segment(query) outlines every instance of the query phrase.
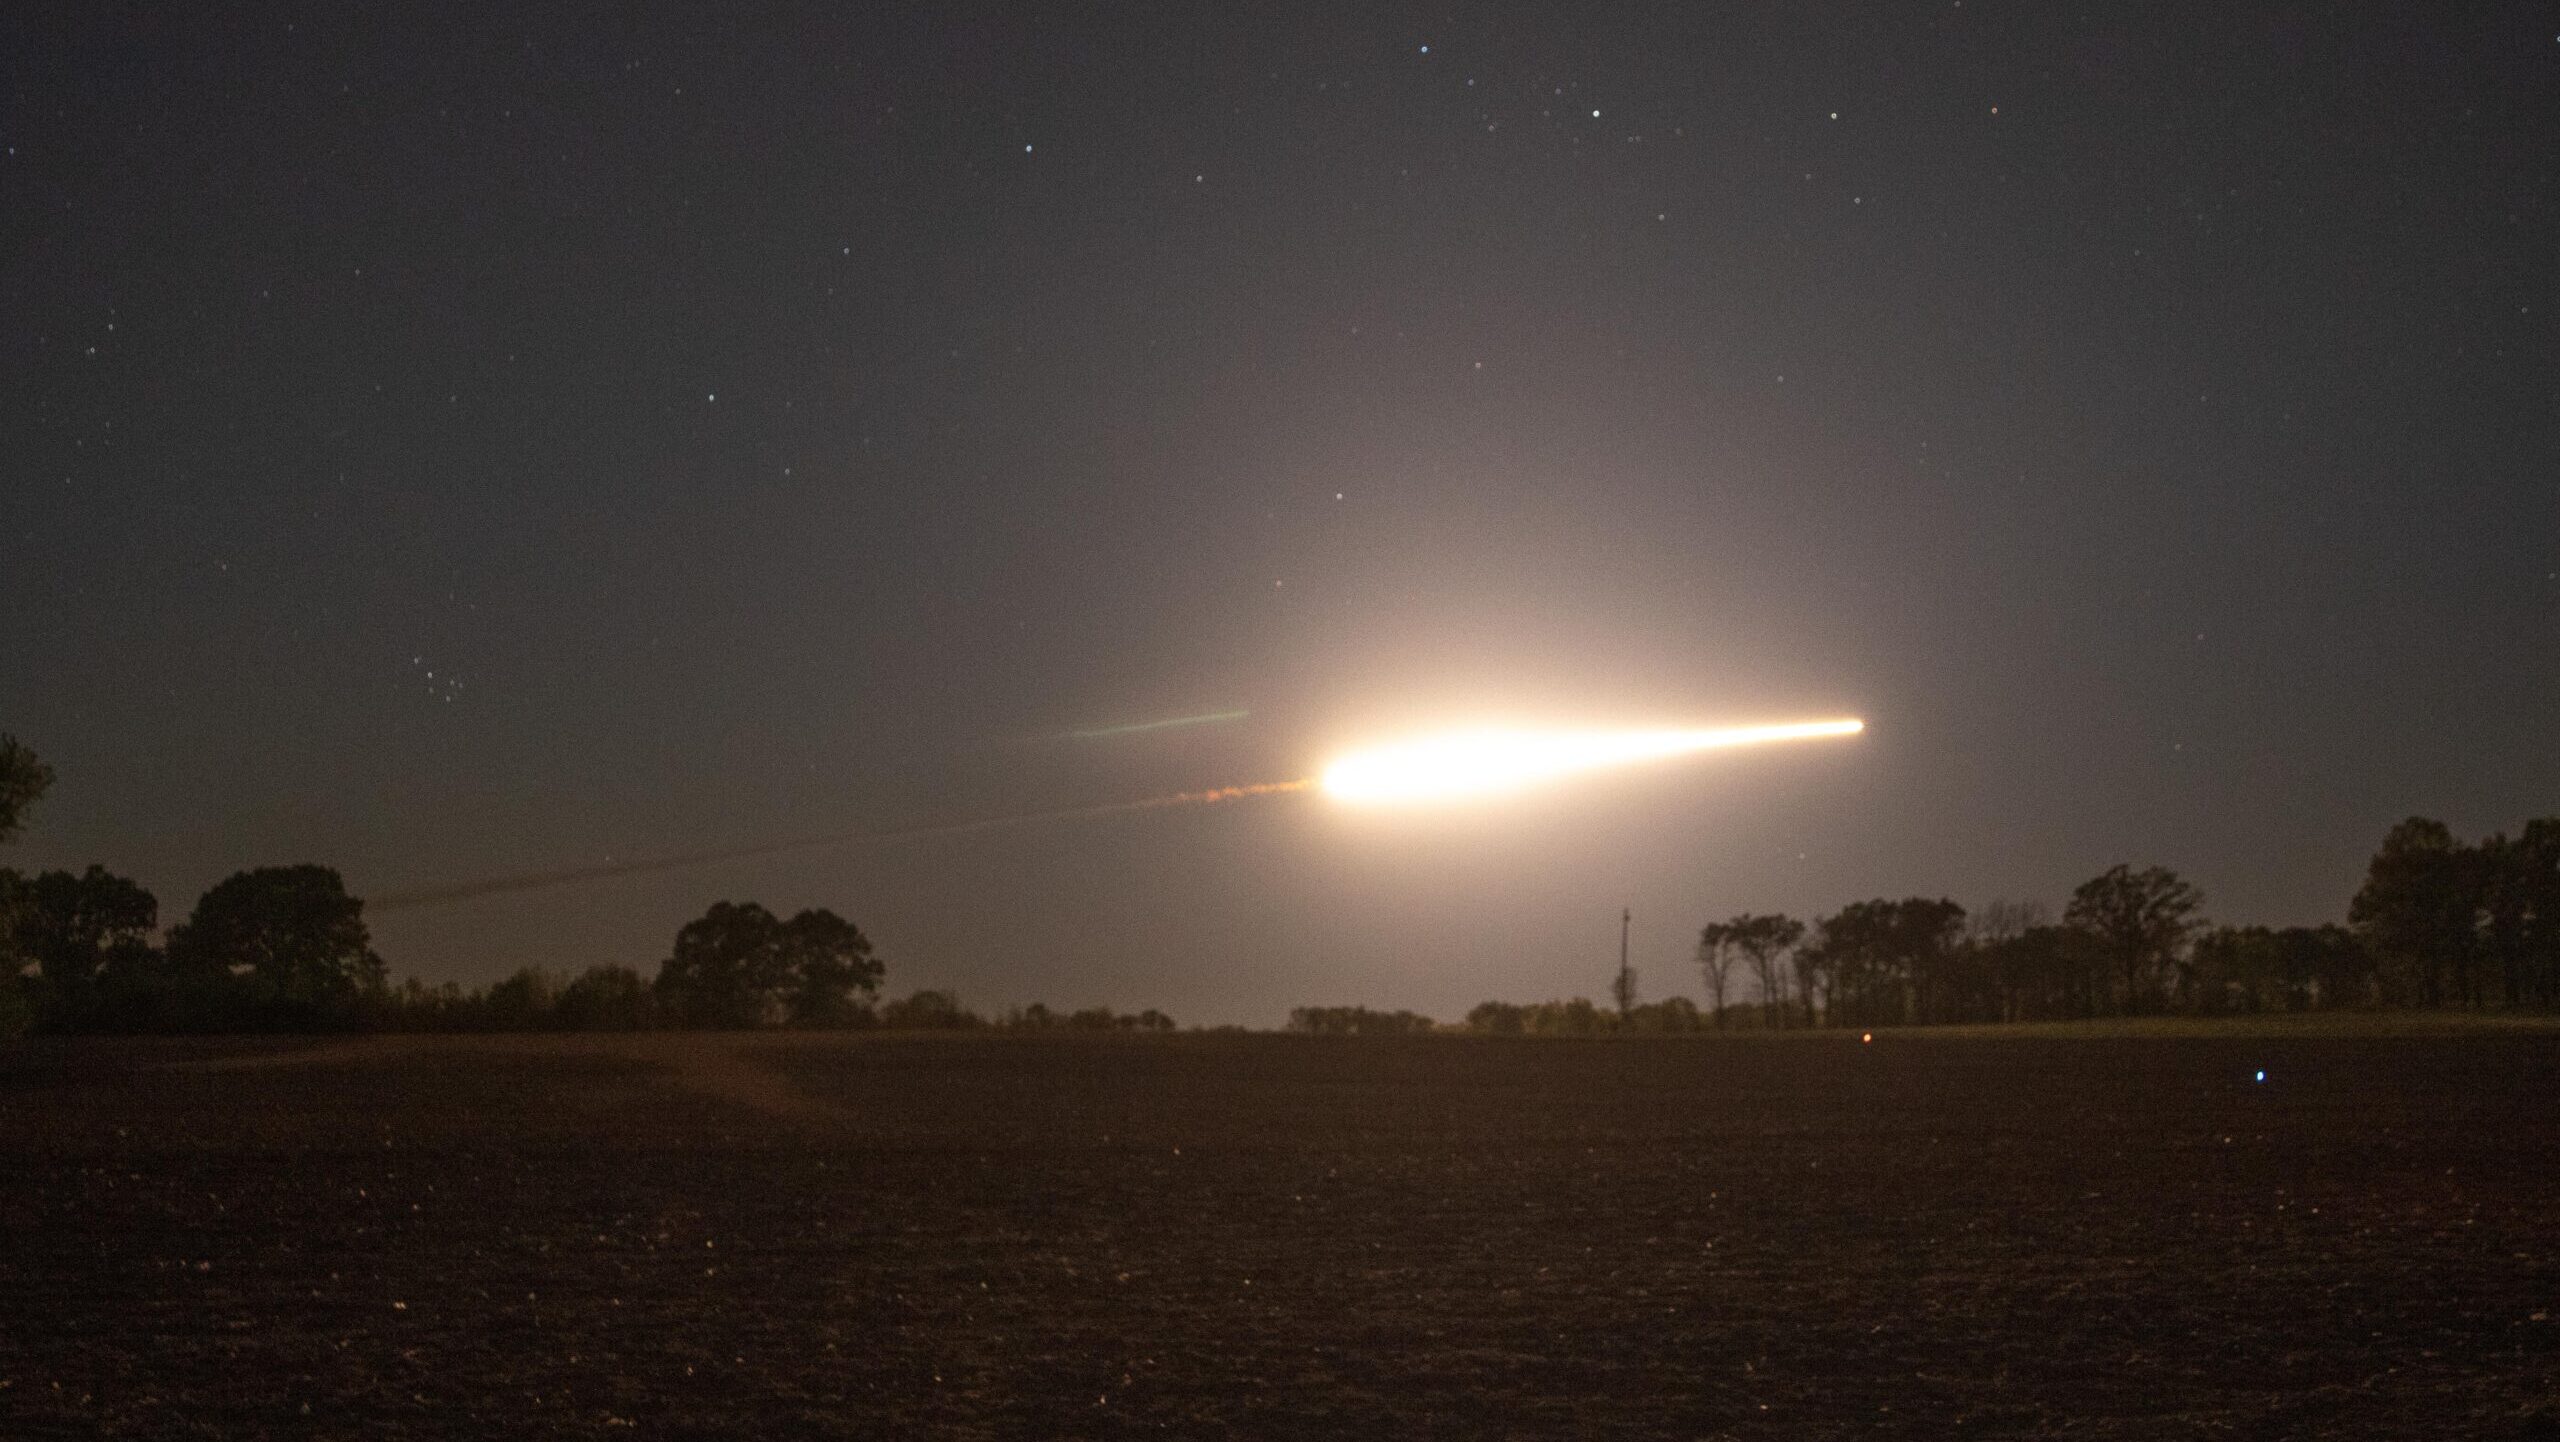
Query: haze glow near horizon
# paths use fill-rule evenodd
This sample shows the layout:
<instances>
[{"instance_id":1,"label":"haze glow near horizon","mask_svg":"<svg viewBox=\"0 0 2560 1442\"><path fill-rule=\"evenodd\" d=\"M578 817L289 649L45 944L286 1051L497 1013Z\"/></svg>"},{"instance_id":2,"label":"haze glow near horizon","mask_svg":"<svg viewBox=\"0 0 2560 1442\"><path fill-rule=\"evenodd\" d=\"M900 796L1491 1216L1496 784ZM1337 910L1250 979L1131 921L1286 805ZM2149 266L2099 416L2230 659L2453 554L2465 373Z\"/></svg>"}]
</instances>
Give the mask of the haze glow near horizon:
<instances>
[{"instance_id":1,"label":"haze glow near horizon","mask_svg":"<svg viewBox=\"0 0 2560 1442\"><path fill-rule=\"evenodd\" d=\"M1326 765L1318 784L1334 800L1360 805L1439 802L1511 792L1570 775L1637 762L1762 743L1854 735L1865 729L1861 719L1840 719L1721 728L1545 731L1486 728L1416 738L1355 751Z\"/></svg>"}]
</instances>

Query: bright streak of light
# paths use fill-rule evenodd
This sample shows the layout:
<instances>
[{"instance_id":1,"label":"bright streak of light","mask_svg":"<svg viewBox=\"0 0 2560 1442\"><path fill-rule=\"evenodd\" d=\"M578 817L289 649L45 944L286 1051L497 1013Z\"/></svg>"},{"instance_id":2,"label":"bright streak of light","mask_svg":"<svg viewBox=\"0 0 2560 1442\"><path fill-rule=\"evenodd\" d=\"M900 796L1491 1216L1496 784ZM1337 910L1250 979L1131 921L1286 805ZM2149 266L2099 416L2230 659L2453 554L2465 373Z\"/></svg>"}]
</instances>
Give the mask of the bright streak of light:
<instances>
[{"instance_id":1,"label":"bright streak of light","mask_svg":"<svg viewBox=\"0 0 2560 1442\"><path fill-rule=\"evenodd\" d=\"M1782 741L1853 735L1864 729L1856 718L1708 729L1532 731L1489 729L1418 738L1350 753L1327 766L1319 779L1324 793L1341 802L1368 804L1439 801L1515 791L1564 776L1636 762L1674 757L1703 751Z\"/></svg>"},{"instance_id":2,"label":"bright streak of light","mask_svg":"<svg viewBox=\"0 0 2560 1442\"><path fill-rule=\"evenodd\" d=\"M904 842L1294 794L1319 788L1338 801L1368 803L1439 800L1516 790L1552 778L1614 765L1757 743L1856 734L1864 723L1849 719L1703 730L1529 732L1488 730L1412 740L1344 756L1318 778L1239 785L1121 801L882 830L834 832L736 847L492 877L374 895L369 905L379 913L827 847ZM1229 719L1240 712L1138 725L1135 729Z\"/></svg>"},{"instance_id":3,"label":"bright streak of light","mask_svg":"<svg viewBox=\"0 0 2560 1442\"><path fill-rule=\"evenodd\" d=\"M1063 734L1066 739L1084 740L1101 739L1179 728L1221 723L1245 719L1251 714L1246 710L1236 709L1218 712L1071 730Z\"/></svg>"}]
</instances>

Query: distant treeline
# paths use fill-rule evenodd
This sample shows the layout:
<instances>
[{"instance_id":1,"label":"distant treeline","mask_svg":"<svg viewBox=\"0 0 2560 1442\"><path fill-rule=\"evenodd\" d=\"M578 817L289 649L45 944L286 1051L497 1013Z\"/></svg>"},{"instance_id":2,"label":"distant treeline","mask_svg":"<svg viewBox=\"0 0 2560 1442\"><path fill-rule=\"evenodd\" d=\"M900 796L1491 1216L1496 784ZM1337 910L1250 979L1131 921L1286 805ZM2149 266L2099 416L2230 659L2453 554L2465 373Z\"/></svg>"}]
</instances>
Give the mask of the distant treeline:
<instances>
[{"instance_id":1,"label":"distant treeline","mask_svg":"<svg viewBox=\"0 0 2560 1442\"><path fill-rule=\"evenodd\" d=\"M1605 1008L1582 998L1525 1005L1488 1001L1469 1012L1463 1030L1544 1035L2031 1021L2175 1013L2207 1015L2343 1008L2534 1008L2560 1007L2560 816L2464 845L2440 822L2415 817L2391 828L2341 924L2276 928L2208 924L2201 891L2167 868L2116 866L2076 888L2057 922L2040 903L1994 901L1973 912L1944 897L1860 900L1808 923L1779 913L1738 915L1702 928L1694 956L1707 1005L1676 996L1640 1005L1631 983ZM756 1027L1164 1031L1175 1025L1160 1012L1052 1011L1038 1004L986 1018L938 990L880 1002L885 967L860 929L825 909L780 918L757 904L720 902L682 928L653 976L610 965L563 977L532 968L482 989L389 982L355 898L332 868L306 865L245 870L212 887L163 938L152 893L99 867L26 876L0 868L0 1031L496 1030ZM1442 1029L1411 1011L1308 1006L1290 1014L1292 1032L1390 1036ZM12 838L52 775L24 746L0 734L0 843Z\"/></svg>"},{"instance_id":2,"label":"distant treeline","mask_svg":"<svg viewBox=\"0 0 2560 1442\"><path fill-rule=\"evenodd\" d=\"M1438 1028L1432 1018L1409 1011L1384 1011L1356 1006L1295 1008L1290 1014L1286 1028L1293 1032L1326 1035L1404 1035L1430 1032Z\"/></svg>"},{"instance_id":3,"label":"distant treeline","mask_svg":"<svg viewBox=\"0 0 2560 1442\"><path fill-rule=\"evenodd\" d=\"M1809 923L1781 914L1740 914L1702 927L1694 955L1707 1006L1677 996L1639 1005L1632 992L1609 1007L1580 998L1523 1005L1489 1000L1453 1029L1500 1034L1677 1033L1720 1029L2017 1022L2163 1014L2215 1015L2375 1008L2550 1009L2560 1004L2560 816L2466 846L2440 822L2416 817L2393 827L2372 859L2344 924L2284 927L2213 925L2202 918L2203 893L2167 868L2117 866L2077 887L2057 922L2039 903L1995 901L1974 912L1944 897L1861 900ZM1331 1006L1293 1011L1289 1029L1313 1034L1372 1035L1431 1031L1438 1024L1417 1014Z\"/></svg>"},{"instance_id":4,"label":"distant treeline","mask_svg":"<svg viewBox=\"0 0 2560 1442\"><path fill-rule=\"evenodd\" d=\"M572 976L529 967L484 988L389 981L362 919L362 905L325 866L267 868L236 874L206 893L189 917L156 943L157 901L143 886L94 866L83 873L0 874L0 1032L465 1031L591 1031L789 1027L825 1029L1163 1031L1175 1024L1155 1009L1127 1015L1103 1007L1060 1013L1038 1004L983 1016L946 991L920 990L898 1000L877 1001L886 968L860 930L827 910L809 910L784 919L753 903L720 902L682 929L652 978L628 966L596 966Z\"/></svg>"},{"instance_id":5,"label":"distant treeline","mask_svg":"<svg viewBox=\"0 0 2560 1442\"><path fill-rule=\"evenodd\" d=\"M448 983L432 988L412 978L390 992L384 1008L366 1023L370 1029L416 1032L570 1031L678 1029L700 1026L665 1012L657 988L631 967L599 966L570 977L530 967L484 989ZM843 1030L1045 1032L1157 1032L1177 1029L1173 1019L1154 1009L1125 1014L1103 1006L1062 1012L1039 1003L1005 1008L991 1015L967 1007L949 990L924 989L877 1004L858 998L823 1022L785 1018L770 1024Z\"/></svg>"},{"instance_id":6,"label":"distant treeline","mask_svg":"<svg viewBox=\"0 0 2560 1442\"><path fill-rule=\"evenodd\" d=\"M791 1027L832 1029L1166 1031L1175 1023L1155 1009L1125 1015L1103 1007L1059 1013L1035 1003L988 1018L935 989L880 1003L885 967L860 929L830 911L812 909L782 919L756 903L719 902L681 929L652 978L626 966L596 966L569 977L530 967L485 988L389 981L356 899L334 869L315 865L260 868L235 874L206 892L186 919L160 934L158 900L141 884L93 865L82 872L0 873L0 1037L24 1032L467 1031ZM53 775L26 747L0 734L0 843L12 839Z\"/></svg>"}]
</instances>

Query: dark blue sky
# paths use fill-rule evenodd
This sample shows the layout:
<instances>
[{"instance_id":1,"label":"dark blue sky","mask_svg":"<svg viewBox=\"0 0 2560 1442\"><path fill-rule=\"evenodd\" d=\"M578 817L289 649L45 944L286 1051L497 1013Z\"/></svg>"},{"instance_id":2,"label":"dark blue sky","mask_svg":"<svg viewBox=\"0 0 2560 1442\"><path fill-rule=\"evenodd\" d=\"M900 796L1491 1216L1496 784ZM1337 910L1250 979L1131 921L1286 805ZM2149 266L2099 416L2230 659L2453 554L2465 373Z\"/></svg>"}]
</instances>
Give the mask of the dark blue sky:
<instances>
[{"instance_id":1,"label":"dark blue sky","mask_svg":"<svg viewBox=\"0 0 2560 1442\"><path fill-rule=\"evenodd\" d=\"M1 720L62 774L12 865L105 863L154 887L170 920L231 869L322 860L364 891L1304 775L1334 746L1405 725L1476 716L1711 723L1854 711L1874 729L1852 746L1717 757L1461 812L1352 817L1302 799L761 859L376 917L394 972L481 981L525 964L654 963L677 925L720 897L834 907L870 931L906 987L1265 1021L1295 1002L1359 1001L1433 1009L1602 988L1628 902L1647 992L1694 991L1687 943L1714 916L1911 893L2048 899L2118 860L2177 867L2228 921L2336 919L2384 828L2415 811L2479 833L2560 809L2559 5L2082 11L1977 1L1948 6L1006 9L810 7L14 7L0 25ZM1235 708L1241 722L1072 743L1021 739L1077 727Z\"/></svg>"}]
</instances>

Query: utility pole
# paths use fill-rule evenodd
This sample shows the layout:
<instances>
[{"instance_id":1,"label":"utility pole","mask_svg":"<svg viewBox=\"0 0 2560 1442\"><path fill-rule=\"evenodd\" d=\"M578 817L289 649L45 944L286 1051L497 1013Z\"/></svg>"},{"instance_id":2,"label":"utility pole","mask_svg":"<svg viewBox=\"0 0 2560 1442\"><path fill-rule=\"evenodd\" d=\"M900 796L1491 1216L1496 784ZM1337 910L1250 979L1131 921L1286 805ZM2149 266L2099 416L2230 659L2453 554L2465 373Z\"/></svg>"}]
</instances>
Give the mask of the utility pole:
<instances>
[{"instance_id":1,"label":"utility pole","mask_svg":"<svg viewBox=\"0 0 2560 1442\"><path fill-rule=\"evenodd\" d=\"M1634 998L1634 978L1629 962L1629 930L1631 923L1631 908L1622 908L1620 965L1613 989L1614 998L1618 1007L1622 1023L1629 1019Z\"/></svg>"}]
</instances>

